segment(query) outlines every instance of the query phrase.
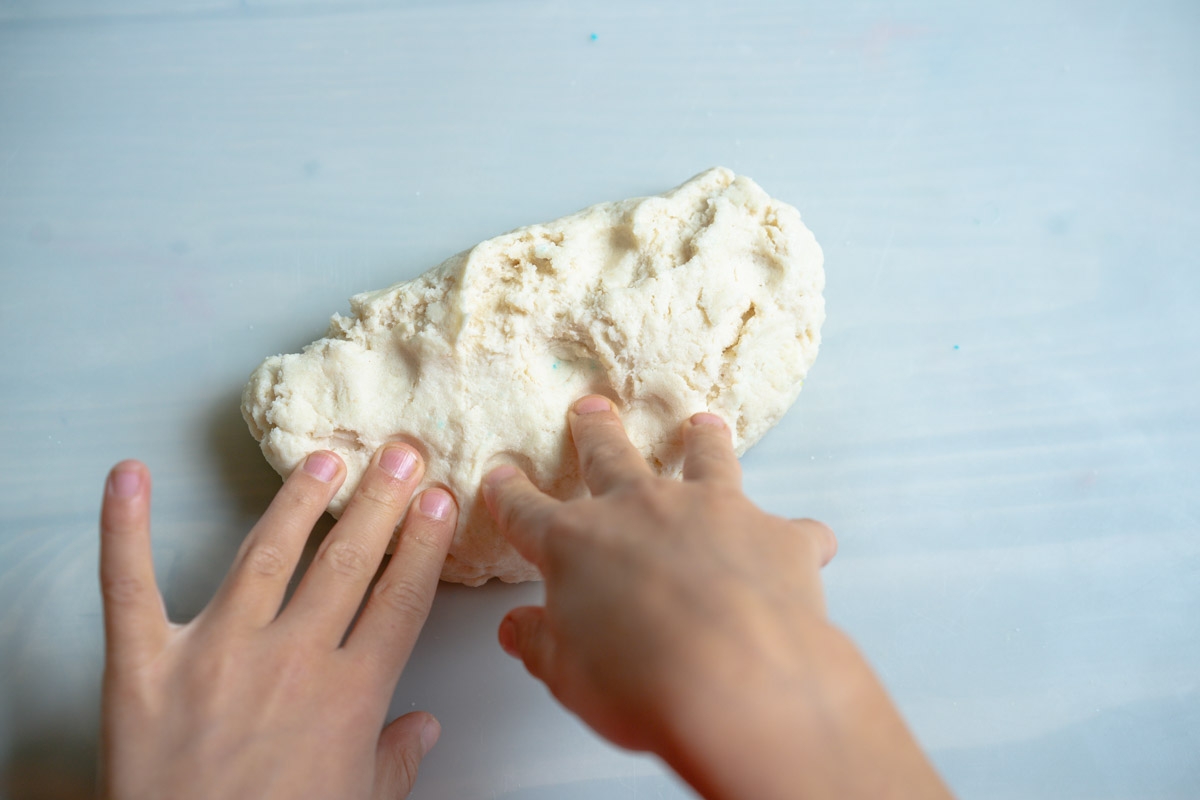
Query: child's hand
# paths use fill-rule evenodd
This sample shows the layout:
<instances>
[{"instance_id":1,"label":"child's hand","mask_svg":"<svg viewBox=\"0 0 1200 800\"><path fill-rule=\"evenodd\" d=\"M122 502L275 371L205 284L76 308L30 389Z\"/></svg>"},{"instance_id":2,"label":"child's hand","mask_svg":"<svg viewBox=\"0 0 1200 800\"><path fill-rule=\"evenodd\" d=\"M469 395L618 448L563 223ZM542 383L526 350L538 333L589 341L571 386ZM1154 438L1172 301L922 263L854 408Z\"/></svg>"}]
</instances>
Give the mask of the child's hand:
<instances>
[{"instance_id":1,"label":"child's hand","mask_svg":"<svg viewBox=\"0 0 1200 800\"><path fill-rule=\"evenodd\" d=\"M619 745L658 753L707 798L811 798L946 797L945 789L905 728L893 705L851 642L827 621L819 570L837 551L834 534L819 521L782 519L758 509L741 491L740 470L726 425L711 414L697 414L682 427L685 456L682 482L655 477L626 435L608 400L594 395L577 402L568 420L590 497L563 503L543 494L514 466L496 468L485 478L484 498L508 539L544 573L546 606L514 609L500 625L499 639L557 698L600 733Z\"/></svg>"},{"instance_id":2,"label":"child's hand","mask_svg":"<svg viewBox=\"0 0 1200 800\"><path fill-rule=\"evenodd\" d=\"M408 511L397 550L352 630L346 634L422 474L421 457L405 444L391 444L379 450L344 514L326 538L286 608L279 610L310 531L345 478L344 464L333 453L317 452L293 472L242 546L228 576L212 602L194 621L182 626L168 623L154 578L149 529L150 477L146 466L131 460L117 465L108 478L101 517L101 574L107 645L103 700L103 792L111 798L400 798L410 792L420 761L437 740L440 726L427 712L412 712L383 727L391 695L428 612L455 525L457 510L451 495L437 488L424 491Z\"/></svg>"}]
</instances>

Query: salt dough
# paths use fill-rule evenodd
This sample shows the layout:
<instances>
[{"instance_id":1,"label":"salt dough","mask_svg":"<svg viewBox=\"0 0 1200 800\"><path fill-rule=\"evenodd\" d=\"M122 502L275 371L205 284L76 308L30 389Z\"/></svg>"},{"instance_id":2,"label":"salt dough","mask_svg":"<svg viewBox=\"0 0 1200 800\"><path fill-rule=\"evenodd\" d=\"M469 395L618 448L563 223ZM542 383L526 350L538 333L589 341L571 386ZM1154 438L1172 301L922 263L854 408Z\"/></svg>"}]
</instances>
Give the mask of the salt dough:
<instances>
[{"instance_id":1,"label":"salt dough","mask_svg":"<svg viewBox=\"0 0 1200 800\"><path fill-rule=\"evenodd\" d=\"M716 167L659 196L599 204L553 222L528 226L480 243L414 279L350 298L351 316L333 315L327 335L296 354L269 357L255 370L242 396L242 413L269 463L285 476L315 449L335 450L345 461L349 475L329 507L335 517L342 511L377 447L397 436L419 443L426 453L426 483L448 486L461 504L459 522L441 578L476 586L494 576L511 583L539 578L538 571L508 545L491 522L478 490L484 472L504 461L519 464L542 490L563 499L584 494L566 424L566 409L578 397L595 391L615 400L631 440L658 474L679 475L682 459L679 424L696 411L712 411L729 422L739 455L759 439L792 405L817 354L824 315L822 251L794 208L771 198L753 181Z\"/></svg>"}]
</instances>

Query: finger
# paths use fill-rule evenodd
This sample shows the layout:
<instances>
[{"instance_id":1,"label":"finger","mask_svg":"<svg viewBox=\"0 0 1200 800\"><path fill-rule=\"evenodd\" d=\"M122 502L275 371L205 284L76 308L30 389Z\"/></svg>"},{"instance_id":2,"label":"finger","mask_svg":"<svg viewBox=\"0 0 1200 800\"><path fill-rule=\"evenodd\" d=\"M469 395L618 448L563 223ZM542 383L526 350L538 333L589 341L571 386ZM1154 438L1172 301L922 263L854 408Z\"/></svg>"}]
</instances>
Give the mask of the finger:
<instances>
[{"instance_id":1,"label":"finger","mask_svg":"<svg viewBox=\"0 0 1200 800\"><path fill-rule=\"evenodd\" d=\"M692 416L683 426L684 456L683 476L685 480L694 480L718 482L741 488L741 469L734 451L729 428L719 416L707 413L699 413Z\"/></svg>"},{"instance_id":2,"label":"finger","mask_svg":"<svg viewBox=\"0 0 1200 800\"><path fill-rule=\"evenodd\" d=\"M482 489L485 503L502 534L526 560L541 568L543 561L543 549L549 515L562 503L539 491L521 470L511 465L503 465L491 471L484 479Z\"/></svg>"},{"instance_id":3,"label":"finger","mask_svg":"<svg viewBox=\"0 0 1200 800\"><path fill-rule=\"evenodd\" d=\"M443 489L431 488L421 494L405 519L398 546L346 643L346 647L356 659L360 654L379 666L382 673L380 683L390 691L399 677L428 615L457 522L457 509L453 497Z\"/></svg>"},{"instance_id":4,"label":"finger","mask_svg":"<svg viewBox=\"0 0 1200 800\"><path fill-rule=\"evenodd\" d=\"M291 601L279 616L278 623L302 626L306 635L329 641L336 647L340 644L388 545L423 472L420 456L412 447L402 443L390 443L377 451L340 519L323 542Z\"/></svg>"},{"instance_id":5,"label":"finger","mask_svg":"<svg viewBox=\"0 0 1200 800\"><path fill-rule=\"evenodd\" d=\"M500 624L498 636L501 647L512 657L521 659L529 673L549 686L552 676L552 668L555 655L555 642L547 623L545 609L537 606L526 606L510 610Z\"/></svg>"},{"instance_id":6,"label":"finger","mask_svg":"<svg viewBox=\"0 0 1200 800\"><path fill-rule=\"evenodd\" d=\"M230 572L210 607L211 613L234 616L252 626L266 625L276 616L309 535L345 479L345 467L340 457L330 451L318 451L309 455L300 467L293 471L240 548Z\"/></svg>"},{"instance_id":7,"label":"finger","mask_svg":"<svg viewBox=\"0 0 1200 800\"><path fill-rule=\"evenodd\" d=\"M645 461L629 441L620 419L607 398L599 395L590 395L576 402L568 416L571 432L576 448L584 481L593 494L601 494L637 478L654 475Z\"/></svg>"},{"instance_id":8,"label":"finger","mask_svg":"<svg viewBox=\"0 0 1200 800\"><path fill-rule=\"evenodd\" d=\"M149 471L138 461L123 461L114 467L107 479L100 520L100 583L104 612L107 657L114 664L144 663L158 653L165 644L169 627L155 577L151 549L149 518L151 483Z\"/></svg>"},{"instance_id":9,"label":"finger","mask_svg":"<svg viewBox=\"0 0 1200 800\"><path fill-rule=\"evenodd\" d=\"M832 529L824 523L812 519L804 518L791 520L792 524L797 527L801 534L809 538L820 567L826 566L836 555L838 548L837 538Z\"/></svg>"},{"instance_id":10,"label":"finger","mask_svg":"<svg viewBox=\"0 0 1200 800\"><path fill-rule=\"evenodd\" d=\"M407 713L385 726L379 738L377 746L375 779L373 795L374 800L401 800L409 795L415 783L420 763L436 743L442 729L436 719L425 711Z\"/></svg>"}]
</instances>

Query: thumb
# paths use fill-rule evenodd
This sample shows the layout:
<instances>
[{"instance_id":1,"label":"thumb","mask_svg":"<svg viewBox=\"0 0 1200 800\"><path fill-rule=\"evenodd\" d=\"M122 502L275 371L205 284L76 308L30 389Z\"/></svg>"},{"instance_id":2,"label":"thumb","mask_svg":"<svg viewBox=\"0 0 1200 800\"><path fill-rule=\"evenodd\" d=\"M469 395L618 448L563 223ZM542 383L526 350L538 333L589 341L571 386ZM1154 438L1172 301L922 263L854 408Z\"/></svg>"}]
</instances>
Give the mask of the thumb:
<instances>
[{"instance_id":1,"label":"thumb","mask_svg":"<svg viewBox=\"0 0 1200 800\"><path fill-rule=\"evenodd\" d=\"M373 796L374 800L400 800L408 796L415 782L420 762L436 743L441 731L439 722L430 713L419 711L401 716L385 726L379 738L377 747L375 780Z\"/></svg>"},{"instance_id":2,"label":"thumb","mask_svg":"<svg viewBox=\"0 0 1200 800\"><path fill-rule=\"evenodd\" d=\"M555 649L555 643L546 621L545 608L536 606L526 606L511 610L501 622L498 634L501 646L509 655L522 660L531 675L549 685Z\"/></svg>"}]
</instances>

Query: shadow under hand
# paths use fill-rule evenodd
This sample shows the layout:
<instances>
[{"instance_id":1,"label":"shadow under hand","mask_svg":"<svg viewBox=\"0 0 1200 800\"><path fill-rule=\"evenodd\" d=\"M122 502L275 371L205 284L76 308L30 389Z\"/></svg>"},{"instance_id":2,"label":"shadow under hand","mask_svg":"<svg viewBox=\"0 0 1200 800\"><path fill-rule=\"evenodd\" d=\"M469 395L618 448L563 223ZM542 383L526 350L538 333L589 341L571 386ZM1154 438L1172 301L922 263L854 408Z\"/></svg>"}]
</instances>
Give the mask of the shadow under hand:
<instances>
[{"instance_id":1,"label":"shadow under hand","mask_svg":"<svg viewBox=\"0 0 1200 800\"><path fill-rule=\"evenodd\" d=\"M221 394L202 419L195 442L198 450L206 457L205 479L210 494L203 509L190 511L175 520L168 537L156 539L156 561L167 564L165 576L160 573L160 585L169 616L173 622L186 622L195 617L208 603L223 580L241 543L263 513L282 484L282 479L266 462L240 414L240 387L234 386Z\"/></svg>"},{"instance_id":2,"label":"shadow under hand","mask_svg":"<svg viewBox=\"0 0 1200 800\"><path fill-rule=\"evenodd\" d=\"M0 796L14 800L86 800L95 796L97 776L98 746L95 734L90 725L79 731L79 726L65 721L40 735L21 739L14 746L0 776Z\"/></svg>"},{"instance_id":3,"label":"shadow under hand","mask_svg":"<svg viewBox=\"0 0 1200 800\"><path fill-rule=\"evenodd\" d=\"M241 386L231 386L219 396L203 420L198 445L204 449L216 494L207 515L192 520L193 530L182 533L161 588L170 618L177 622L185 622L195 617L207 605L222 582L243 540L257 522L281 487L284 480L267 462L240 413ZM334 522L326 515L316 526L317 542Z\"/></svg>"}]
</instances>

